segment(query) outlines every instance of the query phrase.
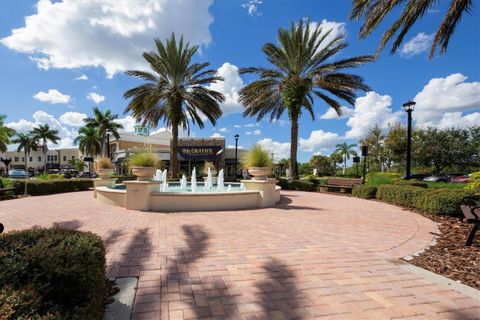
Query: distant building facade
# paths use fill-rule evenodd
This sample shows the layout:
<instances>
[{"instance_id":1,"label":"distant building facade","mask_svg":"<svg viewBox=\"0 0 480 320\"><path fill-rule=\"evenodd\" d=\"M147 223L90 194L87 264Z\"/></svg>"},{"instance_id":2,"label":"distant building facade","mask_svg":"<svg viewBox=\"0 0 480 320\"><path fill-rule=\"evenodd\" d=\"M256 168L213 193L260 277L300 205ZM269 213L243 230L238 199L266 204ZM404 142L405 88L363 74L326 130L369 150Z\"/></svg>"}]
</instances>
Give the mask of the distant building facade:
<instances>
[{"instance_id":1,"label":"distant building facade","mask_svg":"<svg viewBox=\"0 0 480 320\"><path fill-rule=\"evenodd\" d=\"M32 150L27 156L27 167L25 168L25 152L7 151L3 153L0 152L0 158L5 159L10 159L9 169L23 169L35 173L43 171L45 165L42 147L40 147L36 150ZM46 156L46 160L47 171L51 172L59 170L73 168L73 166L69 165L69 160L83 159L83 155L78 148L67 148L63 149L48 150ZM4 169L5 169L3 164L0 165Z\"/></svg>"}]
</instances>

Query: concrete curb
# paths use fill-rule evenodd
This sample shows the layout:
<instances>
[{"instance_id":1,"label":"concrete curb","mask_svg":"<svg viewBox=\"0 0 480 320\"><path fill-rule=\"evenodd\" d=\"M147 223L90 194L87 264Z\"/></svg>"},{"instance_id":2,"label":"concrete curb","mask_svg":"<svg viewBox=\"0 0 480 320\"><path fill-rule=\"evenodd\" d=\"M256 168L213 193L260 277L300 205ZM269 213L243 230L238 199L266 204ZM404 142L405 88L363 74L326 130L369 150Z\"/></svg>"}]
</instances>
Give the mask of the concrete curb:
<instances>
[{"instance_id":1,"label":"concrete curb","mask_svg":"<svg viewBox=\"0 0 480 320\"><path fill-rule=\"evenodd\" d=\"M113 296L114 302L108 305L107 306L104 317L104 320L125 320L130 319L133 307L136 291L138 280L138 278L134 277L127 277L123 278L117 278L116 283L120 290L117 294Z\"/></svg>"}]
</instances>

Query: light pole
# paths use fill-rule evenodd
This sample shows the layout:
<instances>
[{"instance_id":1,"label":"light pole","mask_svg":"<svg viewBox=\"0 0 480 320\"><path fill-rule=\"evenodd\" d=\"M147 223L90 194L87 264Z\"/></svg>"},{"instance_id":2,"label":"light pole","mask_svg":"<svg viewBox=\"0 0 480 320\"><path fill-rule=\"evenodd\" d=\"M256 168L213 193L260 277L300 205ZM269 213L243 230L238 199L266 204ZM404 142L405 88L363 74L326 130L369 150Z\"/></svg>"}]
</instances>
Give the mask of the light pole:
<instances>
[{"instance_id":1,"label":"light pole","mask_svg":"<svg viewBox=\"0 0 480 320\"><path fill-rule=\"evenodd\" d=\"M411 171L411 145L412 135L411 131L412 123L412 113L416 104L414 101L408 101L402 105L404 109L407 114L407 147L406 166L406 170L405 179L408 180L410 179Z\"/></svg>"},{"instance_id":2,"label":"light pole","mask_svg":"<svg viewBox=\"0 0 480 320\"><path fill-rule=\"evenodd\" d=\"M238 143L239 135L237 134L236 133L234 137L235 139L235 156L234 173L234 181L238 180L237 179L237 172L238 154Z\"/></svg>"},{"instance_id":3,"label":"light pole","mask_svg":"<svg viewBox=\"0 0 480 320\"><path fill-rule=\"evenodd\" d=\"M110 141L110 135L111 131L107 130L106 132L107 138L107 155L108 159L112 159L110 157L110 145L109 147Z\"/></svg>"},{"instance_id":4,"label":"light pole","mask_svg":"<svg viewBox=\"0 0 480 320\"><path fill-rule=\"evenodd\" d=\"M366 164L368 153L368 146L366 145L362 145L361 147L361 151L363 159L363 172L362 183L365 184L366 172Z\"/></svg>"}]
</instances>

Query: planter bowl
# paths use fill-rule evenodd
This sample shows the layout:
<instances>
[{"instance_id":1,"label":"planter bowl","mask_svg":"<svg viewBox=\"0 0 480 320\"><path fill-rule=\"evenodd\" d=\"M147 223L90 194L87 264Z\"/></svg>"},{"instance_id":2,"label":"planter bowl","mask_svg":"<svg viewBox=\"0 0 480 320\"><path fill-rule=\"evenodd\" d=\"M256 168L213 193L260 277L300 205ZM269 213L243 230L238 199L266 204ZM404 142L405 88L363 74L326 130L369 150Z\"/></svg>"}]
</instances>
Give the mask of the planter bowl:
<instances>
[{"instance_id":1,"label":"planter bowl","mask_svg":"<svg viewBox=\"0 0 480 320\"><path fill-rule=\"evenodd\" d=\"M268 175L271 173L271 168L267 167L252 167L248 168L248 173L251 175L253 180L266 180Z\"/></svg>"},{"instance_id":2,"label":"planter bowl","mask_svg":"<svg viewBox=\"0 0 480 320\"><path fill-rule=\"evenodd\" d=\"M132 172L136 177L137 175L137 181L150 181L155 174L156 172L156 168L154 167L145 167L135 166L137 167L132 167Z\"/></svg>"},{"instance_id":3,"label":"planter bowl","mask_svg":"<svg viewBox=\"0 0 480 320\"><path fill-rule=\"evenodd\" d=\"M102 179L107 179L111 177L114 173L114 170L112 169L97 169L96 172L98 176Z\"/></svg>"}]
</instances>

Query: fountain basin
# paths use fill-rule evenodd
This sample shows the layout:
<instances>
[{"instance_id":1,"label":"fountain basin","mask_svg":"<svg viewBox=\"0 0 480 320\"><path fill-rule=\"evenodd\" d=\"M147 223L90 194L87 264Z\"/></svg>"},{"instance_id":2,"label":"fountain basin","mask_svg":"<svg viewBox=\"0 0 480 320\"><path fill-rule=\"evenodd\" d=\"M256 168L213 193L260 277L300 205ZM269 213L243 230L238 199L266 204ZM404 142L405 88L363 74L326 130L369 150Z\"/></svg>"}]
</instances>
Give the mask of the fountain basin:
<instances>
[{"instance_id":1,"label":"fountain basin","mask_svg":"<svg viewBox=\"0 0 480 320\"><path fill-rule=\"evenodd\" d=\"M97 199L101 202L130 209L161 212L196 211L214 211L250 209L272 206L280 200L280 187L276 185L276 181L264 181L260 184L251 184L249 179L247 184L245 182L246 190L241 190L240 183L231 183L231 190L227 191L227 184L224 191L217 191L217 186L213 186L212 190L206 190L203 185L199 183L195 192L191 192L188 187L181 191L178 183L169 184L169 190L166 192L160 192L160 182L154 181L125 181L123 185L115 185L115 187L101 186L95 188Z\"/></svg>"}]
</instances>

